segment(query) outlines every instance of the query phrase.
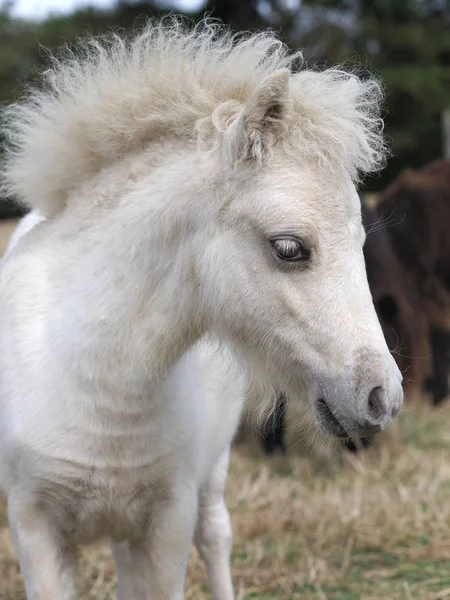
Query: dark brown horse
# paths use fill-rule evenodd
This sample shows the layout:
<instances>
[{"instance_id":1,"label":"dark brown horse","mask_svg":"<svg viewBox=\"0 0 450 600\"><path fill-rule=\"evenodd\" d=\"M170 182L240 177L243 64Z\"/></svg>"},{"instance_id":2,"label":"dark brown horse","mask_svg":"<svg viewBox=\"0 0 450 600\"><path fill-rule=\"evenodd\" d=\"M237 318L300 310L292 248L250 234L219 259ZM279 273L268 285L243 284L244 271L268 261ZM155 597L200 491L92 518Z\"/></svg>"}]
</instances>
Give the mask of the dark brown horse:
<instances>
[{"instance_id":1,"label":"dark brown horse","mask_svg":"<svg viewBox=\"0 0 450 600\"><path fill-rule=\"evenodd\" d=\"M428 382L428 388L432 395L434 403L438 404L449 395L450 345L450 161L437 161L418 171L406 171L381 194L377 209L379 214L392 216L397 224L387 230L394 251L402 265L403 270L413 282L422 299L422 309L428 325L432 364L431 375Z\"/></svg>"},{"instance_id":2,"label":"dark brown horse","mask_svg":"<svg viewBox=\"0 0 450 600\"><path fill-rule=\"evenodd\" d=\"M388 346L395 356L398 365L403 374L405 391L409 397L421 395L427 380L432 372L429 327L423 304L423 298L414 278L404 267L395 251L391 236L402 222L403 215L399 215L393 210L386 214L370 208L362 201L363 224L366 230L366 242L364 248L364 254L368 279L373 300L383 331Z\"/></svg>"}]
</instances>

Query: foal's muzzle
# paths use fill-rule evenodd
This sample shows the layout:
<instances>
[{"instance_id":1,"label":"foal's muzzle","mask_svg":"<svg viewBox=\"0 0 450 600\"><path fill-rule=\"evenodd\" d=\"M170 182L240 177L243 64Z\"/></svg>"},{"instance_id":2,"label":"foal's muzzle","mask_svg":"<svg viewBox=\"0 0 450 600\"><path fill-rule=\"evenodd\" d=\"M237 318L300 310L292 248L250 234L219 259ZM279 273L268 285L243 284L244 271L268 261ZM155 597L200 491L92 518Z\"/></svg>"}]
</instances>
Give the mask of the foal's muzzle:
<instances>
[{"instance_id":1,"label":"foal's muzzle","mask_svg":"<svg viewBox=\"0 0 450 600\"><path fill-rule=\"evenodd\" d=\"M393 419L401 407L403 396L401 388L396 391L394 401L388 401L385 391L381 385L372 389L363 405L359 405L357 411L347 409L344 401L335 408L323 397L316 402L316 409L320 426L329 434L340 439L354 439L370 437L390 425Z\"/></svg>"}]
</instances>

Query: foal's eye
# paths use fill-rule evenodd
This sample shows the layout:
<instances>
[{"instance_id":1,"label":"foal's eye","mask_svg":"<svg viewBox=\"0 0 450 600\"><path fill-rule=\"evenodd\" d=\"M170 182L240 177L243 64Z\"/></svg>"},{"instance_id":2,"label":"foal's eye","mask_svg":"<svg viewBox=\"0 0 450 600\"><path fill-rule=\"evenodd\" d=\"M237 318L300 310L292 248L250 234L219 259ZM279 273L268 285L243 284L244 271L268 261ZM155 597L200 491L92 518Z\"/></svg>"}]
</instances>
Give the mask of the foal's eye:
<instances>
[{"instance_id":1,"label":"foal's eye","mask_svg":"<svg viewBox=\"0 0 450 600\"><path fill-rule=\"evenodd\" d=\"M310 251L306 248L303 245L297 238L281 237L271 240L271 243L276 256L280 259L293 262L298 261L304 261L310 259Z\"/></svg>"}]
</instances>

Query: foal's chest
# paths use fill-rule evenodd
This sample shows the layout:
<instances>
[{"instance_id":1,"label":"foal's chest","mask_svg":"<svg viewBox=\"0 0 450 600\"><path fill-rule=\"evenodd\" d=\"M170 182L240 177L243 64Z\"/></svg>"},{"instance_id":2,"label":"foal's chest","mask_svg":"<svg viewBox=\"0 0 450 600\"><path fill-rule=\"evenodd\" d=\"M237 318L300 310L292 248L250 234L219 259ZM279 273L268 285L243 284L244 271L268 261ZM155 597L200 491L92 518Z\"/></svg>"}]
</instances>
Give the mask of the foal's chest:
<instances>
[{"instance_id":1,"label":"foal's chest","mask_svg":"<svg viewBox=\"0 0 450 600\"><path fill-rule=\"evenodd\" d=\"M109 537L117 541L128 539L138 540L144 535L151 523L152 515L158 504L166 500L172 487L167 473L161 475L158 464L134 469L101 469L91 468L78 478L53 487L51 494L56 505L61 507L61 516L63 528L75 544L88 544L101 537Z\"/></svg>"}]
</instances>

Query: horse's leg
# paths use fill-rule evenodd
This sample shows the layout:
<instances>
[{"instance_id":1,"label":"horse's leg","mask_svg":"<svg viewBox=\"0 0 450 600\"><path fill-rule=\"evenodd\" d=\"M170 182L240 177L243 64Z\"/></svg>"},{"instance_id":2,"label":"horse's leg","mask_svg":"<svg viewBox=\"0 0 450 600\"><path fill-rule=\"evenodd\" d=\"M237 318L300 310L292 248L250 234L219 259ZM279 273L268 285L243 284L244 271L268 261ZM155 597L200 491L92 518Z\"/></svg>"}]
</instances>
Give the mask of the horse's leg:
<instances>
[{"instance_id":1,"label":"horse's leg","mask_svg":"<svg viewBox=\"0 0 450 600\"><path fill-rule=\"evenodd\" d=\"M199 499L199 512L195 536L195 544L207 568L212 594L214 600L233 600L234 596L230 568L230 558L232 543L232 531L230 517L224 499L224 492L227 478L229 461L229 448L227 448L215 465L208 481L200 492Z\"/></svg>"},{"instance_id":2,"label":"horse's leg","mask_svg":"<svg viewBox=\"0 0 450 600\"><path fill-rule=\"evenodd\" d=\"M433 402L436 406L442 403L443 401L450 394L449 383L450 359L450 333L445 330L433 329L430 335L432 351L433 369L433 374L430 383L430 390L433 396Z\"/></svg>"},{"instance_id":3,"label":"horse's leg","mask_svg":"<svg viewBox=\"0 0 450 600\"><path fill-rule=\"evenodd\" d=\"M286 396L282 393L278 393L277 396L275 410L264 427L263 431L260 434L260 441L266 454L271 455L275 454L278 452L285 453L285 444L284 440L286 427L286 407L287 403Z\"/></svg>"},{"instance_id":4,"label":"horse's leg","mask_svg":"<svg viewBox=\"0 0 450 600\"><path fill-rule=\"evenodd\" d=\"M171 495L152 509L151 524L143 539L137 543L129 543L111 544L116 563L118 578L117 600L184 600L185 577L197 514L197 489L187 484L172 490Z\"/></svg>"},{"instance_id":5,"label":"horse's leg","mask_svg":"<svg viewBox=\"0 0 450 600\"><path fill-rule=\"evenodd\" d=\"M76 549L67 545L51 515L47 513L34 502L25 499L14 494L10 494L8 498L8 518L11 532L19 558L20 567L26 590L27 600L75 600L78 596L76 583L77 575L77 560Z\"/></svg>"}]
</instances>

